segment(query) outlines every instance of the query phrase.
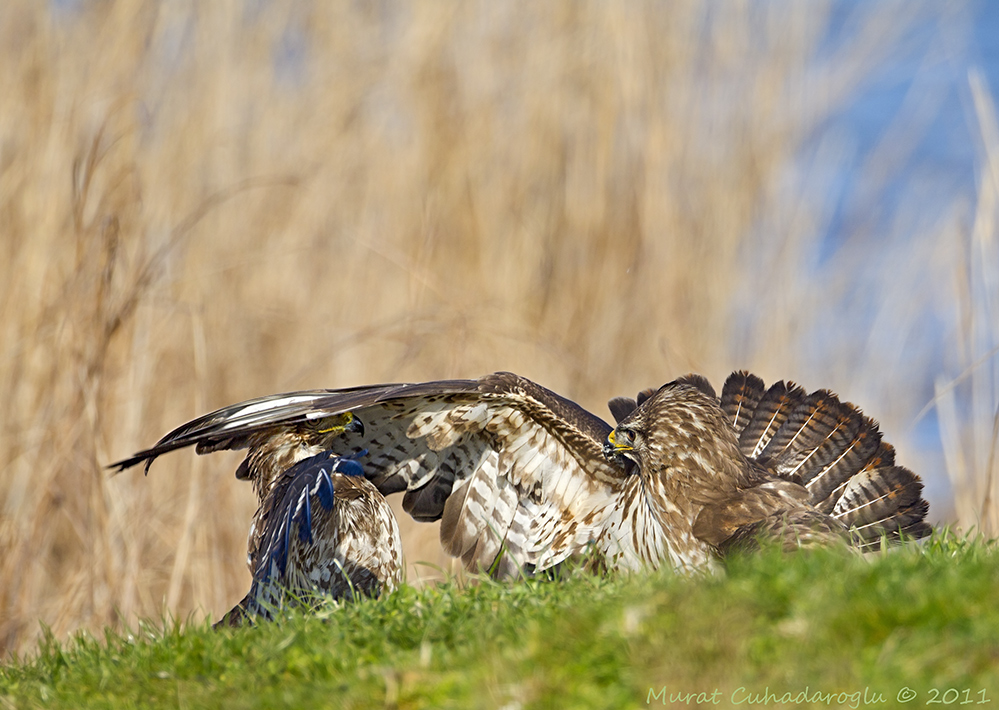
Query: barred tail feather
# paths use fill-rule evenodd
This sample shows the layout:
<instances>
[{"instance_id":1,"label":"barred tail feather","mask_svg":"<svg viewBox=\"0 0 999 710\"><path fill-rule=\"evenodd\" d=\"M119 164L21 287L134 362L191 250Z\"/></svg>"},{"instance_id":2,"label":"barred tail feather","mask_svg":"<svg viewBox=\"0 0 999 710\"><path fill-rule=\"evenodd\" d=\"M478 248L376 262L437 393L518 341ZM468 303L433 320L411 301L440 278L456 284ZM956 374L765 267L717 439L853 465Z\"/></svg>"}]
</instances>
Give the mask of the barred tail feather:
<instances>
[{"instance_id":1,"label":"barred tail feather","mask_svg":"<svg viewBox=\"0 0 999 710\"><path fill-rule=\"evenodd\" d=\"M789 475L796 474L803 468L809 469L820 446L824 444L835 447L840 446L851 438L856 428L856 423L850 421L850 411L840 405L835 396L826 391L818 391L805 397L788 411L786 419L757 457L761 461L771 462L774 466L779 465L788 470Z\"/></svg>"},{"instance_id":2,"label":"barred tail feather","mask_svg":"<svg viewBox=\"0 0 999 710\"><path fill-rule=\"evenodd\" d=\"M923 484L917 475L902 466L892 466L887 468L865 469L850 479L833 509L831 515L853 529L860 539L858 543L861 548L876 548L883 535L890 541L897 541L903 535L910 538L920 538L929 534L931 528L924 520L929 504L921 498Z\"/></svg>"},{"instance_id":3,"label":"barred tail feather","mask_svg":"<svg viewBox=\"0 0 999 710\"><path fill-rule=\"evenodd\" d=\"M860 472L893 467L895 462L894 447L882 440L876 422L865 417L865 427L860 431L848 450L844 451L840 460L827 472L819 472L806 483L813 503L820 511L830 514L843 496L845 490L854 476ZM873 446L874 452L870 451Z\"/></svg>"},{"instance_id":4,"label":"barred tail feather","mask_svg":"<svg viewBox=\"0 0 999 710\"><path fill-rule=\"evenodd\" d=\"M765 393L766 388L762 379L744 370L731 374L724 384L721 399L721 406L726 418L735 431L737 435L741 435L746 428Z\"/></svg>"},{"instance_id":5,"label":"barred tail feather","mask_svg":"<svg viewBox=\"0 0 999 710\"><path fill-rule=\"evenodd\" d=\"M749 422L741 433L739 440L740 449L749 457L757 459L797 405L805 396L805 391L793 383L781 381L771 386L760 400Z\"/></svg>"},{"instance_id":6,"label":"barred tail feather","mask_svg":"<svg viewBox=\"0 0 999 710\"><path fill-rule=\"evenodd\" d=\"M832 392L820 390L806 396L803 390L792 383L778 382L764 392L762 381L744 372L733 373L723 388L722 409L737 431L741 450L777 477L801 483L808 491L811 504L821 512L836 518L853 531L855 543L864 550L876 547L883 536L894 542L903 537L920 538L929 534L931 528L925 520L929 505L921 496L923 485L919 477L910 470L896 465L894 448L883 440L878 424L849 402L842 402Z\"/></svg>"},{"instance_id":7,"label":"barred tail feather","mask_svg":"<svg viewBox=\"0 0 999 710\"><path fill-rule=\"evenodd\" d=\"M792 413L759 457L778 475L785 479L798 481L809 490L813 504L824 500L830 492L864 467L880 443L880 435L875 424L850 405L844 404L828 392L821 391L808 396Z\"/></svg>"},{"instance_id":8,"label":"barred tail feather","mask_svg":"<svg viewBox=\"0 0 999 710\"><path fill-rule=\"evenodd\" d=\"M876 423L854 411L854 421L860 425L853 436L840 447L832 450L834 457L828 464L812 468L802 473L802 481L809 491L813 504L822 511L828 513L838 496L851 477L866 466L882 445L881 436Z\"/></svg>"}]
</instances>

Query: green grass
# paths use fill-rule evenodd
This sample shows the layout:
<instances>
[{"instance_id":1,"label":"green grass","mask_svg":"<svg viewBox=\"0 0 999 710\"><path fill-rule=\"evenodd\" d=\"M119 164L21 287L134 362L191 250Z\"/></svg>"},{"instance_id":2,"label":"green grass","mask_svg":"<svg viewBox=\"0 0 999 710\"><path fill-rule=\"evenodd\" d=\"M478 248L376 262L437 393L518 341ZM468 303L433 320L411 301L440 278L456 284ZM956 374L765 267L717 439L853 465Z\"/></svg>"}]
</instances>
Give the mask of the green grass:
<instances>
[{"instance_id":1,"label":"green grass","mask_svg":"<svg viewBox=\"0 0 999 710\"><path fill-rule=\"evenodd\" d=\"M514 584L444 585L423 590L405 589L382 600L322 609L316 617L297 613L255 628L212 633L207 623L144 625L131 634L108 633L103 641L83 636L65 644L47 639L36 656L0 666L0 706L127 707L398 707L402 708L547 707L625 707L663 704L651 692L713 694L722 708L751 694L774 693L766 707L894 707L899 692L908 687L919 695L908 706L922 706L953 688L974 704L984 696L999 704L999 547L943 534L922 545L864 561L826 550L789 556L769 553L732 560L724 577L689 580L666 575L599 578L580 576L556 582L536 580ZM779 695L807 690L812 703L780 702Z\"/></svg>"}]
</instances>

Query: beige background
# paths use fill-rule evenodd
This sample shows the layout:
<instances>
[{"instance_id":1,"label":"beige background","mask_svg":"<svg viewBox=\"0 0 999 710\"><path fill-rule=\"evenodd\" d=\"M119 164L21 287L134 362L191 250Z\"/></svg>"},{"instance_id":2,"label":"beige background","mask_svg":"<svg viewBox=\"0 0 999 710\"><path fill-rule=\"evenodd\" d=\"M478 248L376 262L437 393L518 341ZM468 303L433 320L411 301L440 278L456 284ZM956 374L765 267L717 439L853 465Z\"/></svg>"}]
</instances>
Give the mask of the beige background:
<instances>
[{"instance_id":1,"label":"beige background","mask_svg":"<svg viewBox=\"0 0 999 710\"><path fill-rule=\"evenodd\" d=\"M869 224L852 224L836 256L817 266L815 255L831 212L810 186L810 174L849 150L848 139L820 133L824 123L905 39L909 10L863 11L845 45L817 59L814 53L827 21L820 5L742 3L712 15L696 2L413 3L237 2L203 3L121 1L55 12L32 0L7 0L0 11L0 501L0 650L30 649L43 621L58 635L141 617L217 618L246 591L245 537L254 504L251 489L233 479L237 453L200 458L186 451L162 458L145 479L138 470L110 478L104 468L193 416L245 398L294 389L471 376L506 368L534 379L606 417L605 400L699 370L719 385L729 370L749 367L768 380L792 378L809 388L832 387L880 420L901 461L937 484L933 517L995 525L996 509L987 499L994 404L984 386L974 422L951 413L948 469L958 484L952 508L940 461L914 433L930 382L972 384L984 342L995 344L974 264L991 263L996 205L994 114L988 93L969 83L969 119L983 124L982 185L934 224L897 220L897 230L873 235ZM873 205L907 145L908 116L900 116L897 130L860 162L858 182ZM450 570L438 548L434 527L404 522L411 581ZM909 342L931 312L953 318L962 327L941 333L953 369L946 372ZM819 135L813 163L789 161Z\"/></svg>"}]
</instances>

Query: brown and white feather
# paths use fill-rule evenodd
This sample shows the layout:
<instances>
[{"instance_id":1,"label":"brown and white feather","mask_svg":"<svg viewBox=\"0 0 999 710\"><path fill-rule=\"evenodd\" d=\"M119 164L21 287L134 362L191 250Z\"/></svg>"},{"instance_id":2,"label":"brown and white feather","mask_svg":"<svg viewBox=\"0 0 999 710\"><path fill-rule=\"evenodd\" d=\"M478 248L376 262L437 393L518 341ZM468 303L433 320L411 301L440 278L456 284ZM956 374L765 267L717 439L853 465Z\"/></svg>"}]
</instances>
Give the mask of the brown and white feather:
<instances>
[{"instance_id":1,"label":"brown and white feather","mask_svg":"<svg viewBox=\"0 0 999 710\"><path fill-rule=\"evenodd\" d=\"M694 379L686 378L666 385L620 420L611 441L634 441L634 447L620 446L613 450L634 460L648 491L660 499L652 507L663 511L667 554L676 567L700 567L707 558L752 546L761 536L776 539L787 549L808 544L850 543L863 550L879 546L882 539L921 538L931 531L925 521L928 505L922 498L920 477L894 463L893 449L883 442L876 423L851 404L841 402L833 393L822 390L809 394L793 383L778 382L766 390L761 379L740 371L727 379L720 401Z\"/></svg>"},{"instance_id":2,"label":"brown and white feather","mask_svg":"<svg viewBox=\"0 0 999 710\"><path fill-rule=\"evenodd\" d=\"M611 400L616 429L574 403L520 376L502 372L475 379L298 392L261 398L213 412L172 431L155 446L115 465L119 470L193 444L200 453L226 448L250 448L237 474L252 481L263 503L294 464L325 449L344 457L368 451L360 460L366 477L381 495L403 493L403 509L419 521L441 520L441 545L469 568L506 578L554 568L567 560L586 557L593 566L606 569L665 566L686 571L712 568L719 556L764 534L791 544L846 539L863 548L874 546L882 535L920 537L929 532L919 477L894 463L894 450L883 442L876 423L825 390L810 395L793 383L779 382L769 387L750 373L734 373L726 382L719 399L706 379L695 374L635 397ZM604 456L613 433L637 431L633 466L617 455ZM270 520L264 504L254 522L248 555L252 563ZM365 430L333 432L328 422L350 414L362 422Z\"/></svg>"}]
</instances>

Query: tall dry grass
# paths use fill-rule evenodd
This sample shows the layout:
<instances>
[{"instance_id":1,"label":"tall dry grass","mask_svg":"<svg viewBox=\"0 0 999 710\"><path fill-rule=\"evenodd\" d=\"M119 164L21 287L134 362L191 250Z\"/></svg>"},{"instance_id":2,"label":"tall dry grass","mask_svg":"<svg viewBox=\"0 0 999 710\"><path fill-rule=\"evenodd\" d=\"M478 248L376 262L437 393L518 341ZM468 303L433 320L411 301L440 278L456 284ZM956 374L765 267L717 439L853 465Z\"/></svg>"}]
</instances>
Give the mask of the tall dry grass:
<instances>
[{"instance_id":1,"label":"tall dry grass","mask_svg":"<svg viewBox=\"0 0 999 710\"><path fill-rule=\"evenodd\" d=\"M246 591L245 538L253 494L232 478L239 454L198 458L186 451L157 461L148 479L133 471L110 479L103 468L194 415L251 396L293 389L468 376L506 368L534 378L599 412L606 400L696 369L718 381L735 366L838 389L880 418L908 464L919 468L918 450L907 456L905 429L928 397L912 383L927 380L928 359L906 347L928 308L947 294L970 238L961 221L900 227L876 247L896 256L878 266L860 224L828 263L815 262L829 214L809 174L842 151L819 130L886 58L908 42L899 7L859 14L830 42L828 17L817 4L726 4L723 11L695 2L395 3L166 3L136 0L67 4L9 0L0 6L0 328L0 649L29 648L44 621L57 635L143 616L222 613ZM404 522L409 560L443 564L432 527ZM879 176L898 155L872 155L864 173ZM807 141L818 146L810 161L793 161ZM880 267L883 279L857 281Z\"/></svg>"},{"instance_id":2,"label":"tall dry grass","mask_svg":"<svg viewBox=\"0 0 999 710\"><path fill-rule=\"evenodd\" d=\"M968 228L969 240L956 240L963 248L957 272L955 296L960 326L955 345L955 359L960 371L956 376L936 378L934 403L938 408L947 473L952 485L957 519L968 526L974 526L989 536L999 535L999 403L999 238L999 121L994 100L981 73L974 69L969 75L969 87L980 138L981 167L979 173L977 206Z\"/></svg>"}]
</instances>

